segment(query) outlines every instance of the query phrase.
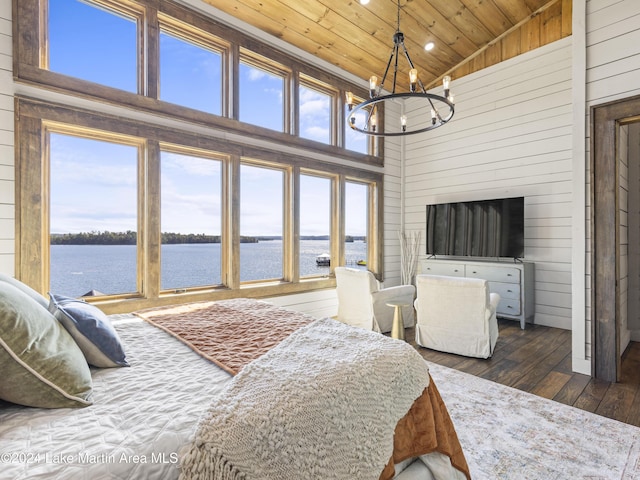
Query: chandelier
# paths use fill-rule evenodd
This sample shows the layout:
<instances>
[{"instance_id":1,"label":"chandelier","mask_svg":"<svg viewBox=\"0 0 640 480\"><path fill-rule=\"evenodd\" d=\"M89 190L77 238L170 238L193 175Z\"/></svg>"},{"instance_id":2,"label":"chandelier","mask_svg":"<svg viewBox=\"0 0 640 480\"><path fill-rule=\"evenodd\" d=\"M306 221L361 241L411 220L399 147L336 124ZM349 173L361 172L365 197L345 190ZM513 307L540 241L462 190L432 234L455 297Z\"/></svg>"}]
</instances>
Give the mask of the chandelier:
<instances>
[{"instance_id":1,"label":"chandelier","mask_svg":"<svg viewBox=\"0 0 640 480\"><path fill-rule=\"evenodd\" d=\"M393 46L382 80L378 83L378 77L374 75L369 79L369 99L355 105L353 92L346 92L346 101L348 109L347 123L351 129L367 135L378 136L396 136L414 134L428 131L439 127L447 123L454 115L454 105L453 96L450 92L449 86L451 79L448 75L443 78L443 85L444 91L442 96L427 92L410 57L404 42L404 35L400 30L400 0L397 1L397 29L393 37ZM414 105L419 106L420 101L431 114L430 119L416 118L411 119L403 112L398 121L394 130L378 129L378 107L393 102L402 102L404 112L404 102L408 100L412 100ZM409 65L409 91L396 93L396 86L399 58L403 53ZM383 94L382 88L393 64L393 84L391 94Z\"/></svg>"}]
</instances>

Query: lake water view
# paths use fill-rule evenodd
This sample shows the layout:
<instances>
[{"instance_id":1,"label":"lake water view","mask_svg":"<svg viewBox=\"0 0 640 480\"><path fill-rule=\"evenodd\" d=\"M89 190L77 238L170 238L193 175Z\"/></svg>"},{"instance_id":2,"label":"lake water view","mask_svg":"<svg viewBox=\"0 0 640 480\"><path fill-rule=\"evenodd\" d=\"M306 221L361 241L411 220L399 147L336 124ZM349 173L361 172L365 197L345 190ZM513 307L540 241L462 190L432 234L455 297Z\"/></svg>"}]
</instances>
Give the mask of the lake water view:
<instances>
[{"instance_id":1,"label":"lake water view","mask_svg":"<svg viewBox=\"0 0 640 480\"><path fill-rule=\"evenodd\" d=\"M50 291L55 293L78 298L93 289L108 295L136 292L136 247L131 245L51 245L51 274ZM166 290L220 284L220 244L174 244L162 246L162 268L161 289ZM282 240L269 240L256 243L240 243L240 281L282 278ZM329 266L316 266L316 256L329 251L329 240L300 240L300 276L325 275L329 273ZM345 243L347 265L357 268L356 261L366 259L367 244L361 241Z\"/></svg>"}]
</instances>

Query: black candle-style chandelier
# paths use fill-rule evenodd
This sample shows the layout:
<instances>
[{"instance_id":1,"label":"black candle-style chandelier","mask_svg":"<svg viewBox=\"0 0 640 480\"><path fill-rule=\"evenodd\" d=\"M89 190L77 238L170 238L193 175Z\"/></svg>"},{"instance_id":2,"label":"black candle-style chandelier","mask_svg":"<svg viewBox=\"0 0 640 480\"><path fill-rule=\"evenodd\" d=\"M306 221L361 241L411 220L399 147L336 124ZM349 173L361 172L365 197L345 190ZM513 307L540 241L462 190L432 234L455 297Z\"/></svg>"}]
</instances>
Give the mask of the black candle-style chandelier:
<instances>
[{"instance_id":1,"label":"black candle-style chandelier","mask_svg":"<svg viewBox=\"0 0 640 480\"><path fill-rule=\"evenodd\" d=\"M449 88L451 79L448 75L443 78L443 85L444 91L442 96L427 92L410 57L404 42L404 35L400 30L400 0L397 1L397 29L393 37L393 46L382 80L378 83L378 77L374 75L369 79L369 99L356 105L352 92L346 92L346 99L348 110L347 122L350 128L364 134L376 136L399 136L420 133L435 129L447 123L453 116L455 111L453 97ZM424 107L430 108L431 118L426 120L418 119L410 122L405 113L401 115L397 124L397 130L390 131L378 128L377 122L379 106L392 102L402 101L415 100L424 102ZM403 53L409 65L409 92L396 93L396 86L399 58ZM393 86L390 94L382 94L382 88L393 63ZM359 111L365 115L358 115Z\"/></svg>"}]
</instances>

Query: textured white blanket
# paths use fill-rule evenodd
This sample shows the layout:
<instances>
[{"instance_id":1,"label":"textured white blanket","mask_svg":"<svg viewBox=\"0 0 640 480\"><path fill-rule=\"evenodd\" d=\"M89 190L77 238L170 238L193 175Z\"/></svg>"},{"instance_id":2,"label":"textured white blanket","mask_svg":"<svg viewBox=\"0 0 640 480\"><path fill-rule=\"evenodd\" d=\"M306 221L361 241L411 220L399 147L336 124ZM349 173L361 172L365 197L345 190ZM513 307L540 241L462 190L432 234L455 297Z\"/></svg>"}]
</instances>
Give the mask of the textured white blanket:
<instances>
[{"instance_id":1,"label":"textured white blanket","mask_svg":"<svg viewBox=\"0 0 640 480\"><path fill-rule=\"evenodd\" d=\"M182 455L181 479L267 480L308 479L377 479L392 454L394 428L429 384L428 367L419 354L408 344L371 332L347 326L330 319L323 319L301 328L263 356L246 366L214 401L201 420L192 443Z\"/></svg>"}]
</instances>

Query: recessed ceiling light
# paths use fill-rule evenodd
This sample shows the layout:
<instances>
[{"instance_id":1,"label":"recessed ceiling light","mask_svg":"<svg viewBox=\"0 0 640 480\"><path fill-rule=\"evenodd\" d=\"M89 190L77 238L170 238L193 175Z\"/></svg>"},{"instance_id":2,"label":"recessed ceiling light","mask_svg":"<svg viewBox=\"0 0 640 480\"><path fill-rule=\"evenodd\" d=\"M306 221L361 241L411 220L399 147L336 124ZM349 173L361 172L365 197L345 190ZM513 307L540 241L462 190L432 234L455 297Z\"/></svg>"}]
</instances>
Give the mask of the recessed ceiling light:
<instances>
[{"instance_id":1,"label":"recessed ceiling light","mask_svg":"<svg viewBox=\"0 0 640 480\"><path fill-rule=\"evenodd\" d=\"M434 42L428 42L424 47L426 51L429 51L433 49L435 45Z\"/></svg>"},{"instance_id":2,"label":"recessed ceiling light","mask_svg":"<svg viewBox=\"0 0 640 480\"><path fill-rule=\"evenodd\" d=\"M360 0L360 2L363 6L364 5L368 4L370 0Z\"/></svg>"}]
</instances>

